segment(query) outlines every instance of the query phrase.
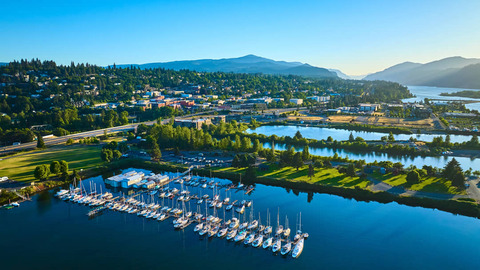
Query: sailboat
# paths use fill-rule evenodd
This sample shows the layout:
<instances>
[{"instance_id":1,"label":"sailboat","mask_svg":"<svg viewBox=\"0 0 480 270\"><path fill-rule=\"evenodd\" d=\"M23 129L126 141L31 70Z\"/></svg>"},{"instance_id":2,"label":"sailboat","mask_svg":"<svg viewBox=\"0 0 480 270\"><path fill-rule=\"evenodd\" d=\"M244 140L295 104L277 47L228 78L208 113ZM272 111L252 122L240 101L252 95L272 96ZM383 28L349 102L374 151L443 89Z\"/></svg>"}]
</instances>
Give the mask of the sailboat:
<instances>
[{"instance_id":1,"label":"sailboat","mask_svg":"<svg viewBox=\"0 0 480 270\"><path fill-rule=\"evenodd\" d=\"M286 243L281 249L281 254L284 255L288 254L291 250L292 245L291 241L287 241L287 245Z\"/></svg>"},{"instance_id":2,"label":"sailboat","mask_svg":"<svg viewBox=\"0 0 480 270\"><path fill-rule=\"evenodd\" d=\"M273 244L272 251L275 253L279 251L280 251L281 247L281 239L279 238L277 238Z\"/></svg>"},{"instance_id":3,"label":"sailboat","mask_svg":"<svg viewBox=\"0 0 480 270\"><path fill-rule=\"evenodd\" d=\"M282 234L283 230L283 226L281 224L280 226L279 219L279 211L278 209L277 220L277 226L276 233L274 234L278 235Z\"/></svg>"},{"instance_id":4,"label":"sailboat","mask_svg":"<svg viewBox=\"0 0 480 270\"><path fill-rule=\"evenodd\" d=\"M302 237L295 245L295 246L292 252L292 257L294 258L298 258L302 252L303 251L304 243L304 238Z\"/></svg>"},{"instance_id":5,"label":"sailboat","mask_svg":"<svg viewBox=\"0 0 480 270\"><path fill-rule=\"evenodd\" d=\"M286 219L285 224L286 229L284 229L283 234L284 237L286 238L290 236L291 231L288 225L288 218L286 215Z\"/></svg>"},{"instance_id":6,"label":"sailboat","mask_svg":"<svg viewBox=\"0 0 480 270\"><path fill-rule=\"evenodd\" d=\"M269 237L263 242L263 246L261 246L265 249L268 248L272 245L273 241L273 237L269 236L271 237Z\"/></svg>"}]
</instances>

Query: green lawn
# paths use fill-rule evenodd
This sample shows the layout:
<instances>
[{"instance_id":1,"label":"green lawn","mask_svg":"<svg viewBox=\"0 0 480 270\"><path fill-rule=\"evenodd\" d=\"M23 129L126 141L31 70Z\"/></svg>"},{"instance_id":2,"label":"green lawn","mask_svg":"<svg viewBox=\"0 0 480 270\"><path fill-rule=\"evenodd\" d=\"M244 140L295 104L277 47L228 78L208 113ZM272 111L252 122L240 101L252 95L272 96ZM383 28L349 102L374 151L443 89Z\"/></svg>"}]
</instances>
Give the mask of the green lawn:
<instances>
[{"instance_id":1,"label":"green lawn","mask_svg":"<svg viewBox=\"0 0 480 270\"><path fill-rule=\"evenodd\" d=\"M365 179L361 179L358 177L349 177L342 174L338 173L337 169L331 168L327 168L315 169L315 175L311 180L308 176L308 167L304 166L297 171L294 167L285 167L281 168L276 165L271 165L267 171L257 171L257 175L266 177L284 179L296 182L304 182L312 184L317 184L341 187L353 188L354 187L366 188L371 182ZM243 173L245 169L241 168L235 168L232 167L228 168L223 168L219 170L224 171L240 173Z\"/></svg>"},{"instance_id":2,"label":"green lawn","mask_svg":"<svg viewBox=\"0 0 480 270\"><path fill-rule=\"evenodd\" d=\"M69 169L87 169L102 164L102 160L100 158L100 152L101 146L97 145L77 145L65 146L55 146L39 151L34 151L17 154L13 156L4 157L0 162L0 177L7 176L11 179L17 181L34 181L33 172L36 166L43 164L49 164L55 160L66 160L69 164Z\"/></svg>"},{"instance_id":3,"label":"green lawn","mask_svg":"<svg viewBox=\"0 0 480 270\"><path fill-rule=\"evenodd\" d=\"M407 183L406 178L406 174L394 175L390 173L383 175L377 172L371 175L371 176L377 180L382 181L392 186L401 186L410 190L428 192L437 193L460 194L466 194L466 192L457 188L452 185L451 181L446 180L442 178L429 176L421 178L420 183L415 184L411 185Z\"/></svg>"}]
</instances>

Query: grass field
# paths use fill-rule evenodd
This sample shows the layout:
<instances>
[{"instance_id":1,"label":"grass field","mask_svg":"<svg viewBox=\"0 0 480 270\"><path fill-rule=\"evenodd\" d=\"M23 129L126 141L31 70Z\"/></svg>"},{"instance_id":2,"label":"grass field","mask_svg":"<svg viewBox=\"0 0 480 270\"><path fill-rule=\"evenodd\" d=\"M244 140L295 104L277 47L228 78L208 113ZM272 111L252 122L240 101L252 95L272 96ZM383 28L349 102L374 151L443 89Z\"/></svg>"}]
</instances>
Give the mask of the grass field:
<instances>
[{"instance_id":1,"label":"grass field","mask_svg":"<svg viewBox=\"0 0 480 270\"><path fill-rule=\"evenodd\" d=\"M102 164L102 160L100 158L100 152L101 146L97 145L90 146L86 145L72 145L70 146L55 146L39 151L33 151L22 153L12 156L5 157L0 162L0 177L7 176L11 179L17 181L34 181L33 172L36 166L43 164L49 164L53 161L58 160L66 160L69 164L69 169L87 169Z\"/></svg>"},{"instance_id":2,"label":"grass field","mask_svg":"<svg viewBox=\"0 0 480 270\"><path fill-rule=\"evenodd\" d=\"M263 176L273 178L284 179L295 182L303 182L313 184L319 184L340 187L353 188L355 187L366 188L371 182L365 179L361 179L358 177L349 177L342 174L338 173L337 169L327 168L315 169L315 175L311 180L308 176L308 167L304 166L297 171L294 167L286 167L280 168L276 165L271 165L267 171L258 171L256 176ZM245 168L235 168L232 167L228 168L219 169L223 171L243 173Z\"/></svg>"},{"instance_id":3,"label":"grass field","mask_svg":"<svg viewBox=\"0 0 480 270\"><path fill-rule=\"evenodd\" d=\"M391 174L387 174L383 175L379 173L375 173L371 176L376 179L384 182L392 186L401 186L411 190L418 191L437 193L460 194L466 194L465 190L461 190L452 185L451 181L446 180L442 178L436 177L422 177L419 183L411 185L407 183L405 174L395 175Z\"/></svg>"}]
</instances>

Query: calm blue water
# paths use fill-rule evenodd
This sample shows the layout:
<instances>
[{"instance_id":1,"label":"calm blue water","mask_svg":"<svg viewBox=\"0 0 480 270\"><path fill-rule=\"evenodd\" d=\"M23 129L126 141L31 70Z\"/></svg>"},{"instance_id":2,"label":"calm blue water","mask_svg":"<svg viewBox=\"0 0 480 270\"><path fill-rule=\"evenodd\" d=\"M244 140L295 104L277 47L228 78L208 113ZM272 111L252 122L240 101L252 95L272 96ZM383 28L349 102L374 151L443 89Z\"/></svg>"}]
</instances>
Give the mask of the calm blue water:
<instances>
[{"instance_id":1,"label":"calm blue water","mask_svg":"<svg viewBox=\"0 0 480 270\"><path fill-rule=\"evenodd\" d=\"M480 221L473 218L458 216L436 210L404 206L393 203L387 204L358 202L331 195L314 194L310 203L306 193L295 194L282 188L259 185L250 196L233 193L235 199L249 198L254 201L255 212L260 211L264 222L267 208L273 211L272 220L276 220L276 211L279 206L282 222L286 214L294 227L297 213L302 212L303 229L311 235L300 258L296 260L273 255L271 251L249 247L220 239L203 239L193 232L193 225L182 231L174 231L171 219L161 222L148 220L124 213L109 212L90 220L86 215L88 207L60 201L47 192L34 196L33 201L24 203L17 209L0 211L0 258L2 269L210 269L410 269L475 269L480 262ZM89 179L98 184L104 183L101 176Z\"/></svg>"},{"instance_id":2,"label":"calm blue water","mask_svg":"<svg viewBox=\"0 0 480 270\"><path fill-rule=\"evenodd\" d=\"M405 102L415 102L424 101L425 98L431 99L444 100L459 100L478 101L474 103L470 103L465 105L468 109L480 111L480 103L478 99L467 98L463 97L444 96L440 96L441 93L452 93L461 91L466 90L473 90L471 89L448 88L440 87L416 86L408 86L408 88L412 94L414 94L416 97L402 100Z\"/></svg>"},{"instance_id":3,"label":"calm blue water","mask_svg":"<svg viewBox=\"0 0 480 270\"><path fill-rule=\"evenodd\" d=\"M309 152L314 155L323 156L332 156L336 153L341 157L345 158L346 157L356 160L363 159L368 163L376 161L385 161L400 162L406 167L414 165L420 168L424 165L428 165L440 168L443 168L450 161L454 158L458 161L464 170L471 168L475 170L480 167L480 159L461 157L444 156L430 157L422 157L396 156L383 153L378 153L374 152L368 153L359 153L341 149L319 148L310 148ZM288 148L284 145L276 144L275 147L276 150L285 150ZM271 148L271 143L264 143L264 148ZM299 147L296 151L302 151L304 147Z\"/></svg>"},{"instance_id":4,"label":"calm blue water","mask_svg":"<svg viewBox=\"0 0 480 270\"><path fill-rule=\"evenodd\" d=\"M324 139L325 140L330 136L336 141L348 140L351 132L356 137L361 137L366 140L381 140L381 137L388 136L388 133L360 131L353 131L341 129L314 127L286 126L279 125L281 126L263 126L259 127L254 130L249 129L245 132L252 133L263 134L267 136L275 135L280 136L288 136L293 137L298 130L305 138L320 140ZM446 135L434 134L398 134L394 136L396 140L405 141L410 139L411 136L418 140L431 142L434 137L441 137L445 138ZM452 135L450 137L452 142L463 142L471 140L472 136L460 135Z\"/></svg>"}]
</instances>

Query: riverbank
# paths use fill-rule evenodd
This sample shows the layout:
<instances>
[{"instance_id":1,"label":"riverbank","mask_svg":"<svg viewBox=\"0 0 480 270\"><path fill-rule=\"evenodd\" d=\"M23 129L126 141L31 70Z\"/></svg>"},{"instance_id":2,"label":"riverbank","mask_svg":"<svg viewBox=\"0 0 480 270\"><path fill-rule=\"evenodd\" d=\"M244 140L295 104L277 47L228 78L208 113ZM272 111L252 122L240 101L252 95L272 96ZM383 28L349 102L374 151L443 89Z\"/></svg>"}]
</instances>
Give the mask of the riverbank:
<instances>
[{"instance_id":1,"label":"riverbank","mask_svg":"<svg viewBox=\"0 0 480 270\"><path fill-rule=\"evenodd\" d=\"M358 177L346 177L343 175L335 174L336 169L330 169L333 171L322 171L322 175L318 175L318 181L314 182L304 181L295 181L290 179L265 175L260 175L253 181L242 178L243 170L230 171L220 168L198 168L193 170L194 174L207 177L214 177L228 179L235 182L241 181L246 184L261 184L286 188L296 190L302 192L325 193L359 201L376 201L382 203L396 202L403 205L436 209L452 213L478 218L480 218L480 207L474 200L467 198L463 198L451 199L455 196L448 197L445 199L435 199L426 197L412 196L408 196L393 194L387 191L381 191L373 190L369 188L371 182L367 179ZM79 176L83 179L99 175L104 175L124 169L131 168L147 169L158 173L163 171L176 172L187 170L185 166L173 164L152 162L143 160L131 159L124 159L81 171ZM47 189L54 188L60 186L65 186L71 182L57 181L59 182L49 181L51 182ZM326 183L320 183L324 180L329 179Z\"/></svg>"},{"instance_id":2,"label":"riverbank","mask_svg":"<svg viewBox=\"0 0 480 270\"><path fill-rule=\"evenodd\" d=\"M225 171L220 168L199 168L193 170L193 174L208 177L214 177L227 179L236 182L241 181L246 184L261 184L286 188L296 190L302 192L325 193L359 201L374 201L382 203L389 203L394 202L405 205L419 207L430 208L471 217L480 218L480 206L473 200L468 198L448 199L435 199L426 197L404 196L400 196L384 191L371 191L366 184L365 179L360 180L354 179L347 180L336 179L343 182L343 186L335 186L320 184L314 184L300 181L298 182L287 179L268 177L270 176L259 176L253 181L249 181L244 178L241 173ZM168 171L173 172L181 171L186 169L186 167L172 164L164 164L141 160L130 160L127 162L117 162L109 169L114 170L133 168L147 169L156 172Z\"/></svg>"}]
</instances>

